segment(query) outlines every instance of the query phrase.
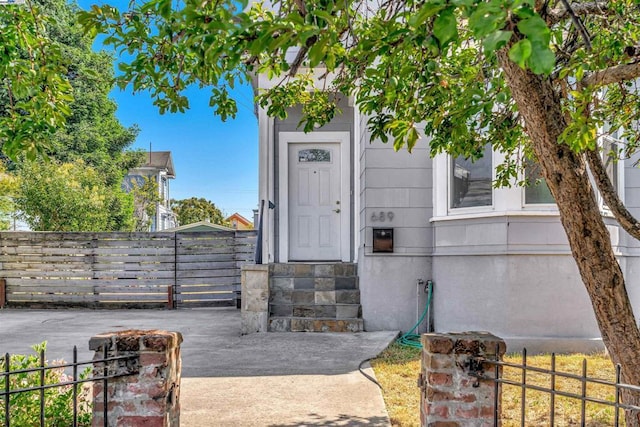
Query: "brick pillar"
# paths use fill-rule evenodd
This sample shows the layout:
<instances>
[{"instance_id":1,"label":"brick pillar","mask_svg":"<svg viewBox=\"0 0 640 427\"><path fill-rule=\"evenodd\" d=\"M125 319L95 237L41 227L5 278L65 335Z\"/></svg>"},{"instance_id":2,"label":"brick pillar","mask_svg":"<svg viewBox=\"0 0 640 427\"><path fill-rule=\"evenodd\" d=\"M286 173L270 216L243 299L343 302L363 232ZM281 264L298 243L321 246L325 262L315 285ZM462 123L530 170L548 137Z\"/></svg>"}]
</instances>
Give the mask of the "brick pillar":
<instances>
[{"instance_id":1,"label":"brick pillar","mask_svg":"<svg viewBox=\"0 0 640 427\"><path fill-rule=\"evenodd\" d=\"M183 336L178 332L129 330L119 332L100 334L90 339L89 348L95 351L94 360L103 359L105 346L109 357L128 355L139 355L136 374L108 380L108 425L122 427L179 427L180 406L179 402L181 371L180 344ZM104 399L102 382L98 381L93 384L93 427L103 426ZM109 373L123 372L125 361L112 361L107 364ZM102 364L95 364L94 368L97 376L102 376L103 370Z\"/></svg>"},{"instance_id":2,"label":"brick pillar","mask_svg":"<svg viewBox=\"0 0 640 427\"><path fill-rule=\"evenodd\" d=\"M494 382L489 380L480 380L468 374L468 362L471 357L480 356L494 359L498 347L498 359L502 360L506 347L503 340L486 332L467 332L463 333L438 334L434 333L422 335L423 352L420 382L421 389L421 425L425 427L469 427L492 426L494 413ZM489 377L494 377L494 370L487 368L483 375Z\"/></svg>"}]
</instances>

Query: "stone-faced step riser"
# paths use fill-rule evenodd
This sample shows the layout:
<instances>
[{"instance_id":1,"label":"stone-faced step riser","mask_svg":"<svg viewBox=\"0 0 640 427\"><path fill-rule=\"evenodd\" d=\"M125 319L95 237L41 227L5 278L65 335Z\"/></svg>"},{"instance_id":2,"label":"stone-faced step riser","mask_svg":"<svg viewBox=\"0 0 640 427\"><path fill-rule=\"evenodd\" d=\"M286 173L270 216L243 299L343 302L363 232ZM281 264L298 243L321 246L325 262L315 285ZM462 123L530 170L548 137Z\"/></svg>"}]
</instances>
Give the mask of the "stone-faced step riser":
<instances>
[{"instance_id":1,"label":"stone-faced step riser","mask_svg":"<svg viewBox=\"0 0 640 427\"><path fill-rule=\"evenodd\" d=\"M337 263L333 264L270 264L270 277L299 278L328 277L356 277L357 273L356 263Z\"/></svg>"},{"instance_id":2,"label":"stone-faced step riser","mask_svg":"<svg viewBox=\"0 0 640 427\"><path fill-rule=\"evenodd\" d=\"M355 290L359 289L359 282L357 277L297 277L293 278L287 277L271 277L271 290L306 290L325 291L348 290Z\"/></svg>"},{"instance_id":3,"label":"stone-faced step riser","mask_svg":"<svg viewBox=\"0 0 640 427\"><path fill-rule=\"evenodd\" d=\"M357 319L361 318L361 304L355 304L303 305L281 304L270 304L270 317L291 317L314 318L328 318L340 320L351 319Z\"/></svg>"},{"instance_id":4,"label":"stone-faced step riser","mask_svg":"<svg viewBox=\"0 0 640 427\"><path fill-rule=\"evenodd\" d=\"M294 317L292 318L271 318L269 324L269 330L272 332L357 332L363 332L363 323L362 319L337 320L335 319L318 319L298 318Z\"/></svg>"},{"instance_id":5,"label":"stone-faced step riser","mask_svg":"<svg viewBox=\"0 0 640 427\"><path fill-rule=\"evenodd\" d=\"M354 290L321 291L307 290L290 290L272 289L269 298L269 302L275 304L313 304L317 305L336 304L360 304L360 290Z\"/></svg>"}]
</instances>

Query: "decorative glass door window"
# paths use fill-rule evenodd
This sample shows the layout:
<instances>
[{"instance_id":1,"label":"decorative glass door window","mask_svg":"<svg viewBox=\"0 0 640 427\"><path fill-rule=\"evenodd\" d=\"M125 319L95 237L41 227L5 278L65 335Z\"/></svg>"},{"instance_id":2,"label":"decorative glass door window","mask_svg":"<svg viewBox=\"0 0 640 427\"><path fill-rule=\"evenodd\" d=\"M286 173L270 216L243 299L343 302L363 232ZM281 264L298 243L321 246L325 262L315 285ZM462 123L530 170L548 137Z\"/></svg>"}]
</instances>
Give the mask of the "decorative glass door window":
<instances>
[{"instance_id":1,"label":"decorative glass door window","mask_svg":"<svg viewBox=\"0 0 640 427\"><path fill-rule=\"evenodd\" d=\"M324 149L304 149L299 151L298 152L298 162L331 162L331 151Z\"/></svg>"}]
</instances>

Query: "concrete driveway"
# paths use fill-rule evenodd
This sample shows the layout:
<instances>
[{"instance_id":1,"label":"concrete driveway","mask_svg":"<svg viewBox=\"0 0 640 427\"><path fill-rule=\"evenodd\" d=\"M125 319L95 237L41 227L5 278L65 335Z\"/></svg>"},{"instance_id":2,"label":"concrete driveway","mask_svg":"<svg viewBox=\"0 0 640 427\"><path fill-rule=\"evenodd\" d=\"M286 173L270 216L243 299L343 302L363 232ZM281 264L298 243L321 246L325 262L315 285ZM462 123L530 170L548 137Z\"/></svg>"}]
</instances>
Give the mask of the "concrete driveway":
<instances>
[{"instance_id":1,"label":"concrete driveway","mask_svg":"<svg viewBox=\"0 0 640 427\"><path fill-rule=\"evenodd\" d=\"M88 340L95 334L126 329L162 329L182 332L184 339L182 349L181 426L219 426L375 425L386 426L389 422L379 388L358 372L358 366L362 360L374 357L392 341L397 332L370 332L351 334L327 333L279 333L240 335L240 310L230 309L141 310L0 310L0 353L28 353L31 345L47 340L47 358L71 360L72 346L77 345L80 360L88 360L94 355L88 349Z\"/></svg>"}]
</instances>

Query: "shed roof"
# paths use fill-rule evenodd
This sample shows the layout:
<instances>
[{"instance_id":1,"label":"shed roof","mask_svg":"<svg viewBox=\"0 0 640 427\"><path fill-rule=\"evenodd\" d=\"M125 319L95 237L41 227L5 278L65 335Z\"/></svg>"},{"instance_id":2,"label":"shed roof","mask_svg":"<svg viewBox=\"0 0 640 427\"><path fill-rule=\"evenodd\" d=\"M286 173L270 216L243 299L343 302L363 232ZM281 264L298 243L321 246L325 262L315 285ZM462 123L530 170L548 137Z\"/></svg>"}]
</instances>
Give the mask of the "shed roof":
<instances>
[{"instance_id":1,"label":"shed roof","mask_svg":"<svg viewBox=\"0 0 640 427\"><path fill-rule=\"evenodd\" d=\"M164 230L162 231L173 232L193 232L216 231L235 231L234 229L217 224L214 224L207 221L200 221L198 222L184 225Z\"/></svg>"}]
</instances>

